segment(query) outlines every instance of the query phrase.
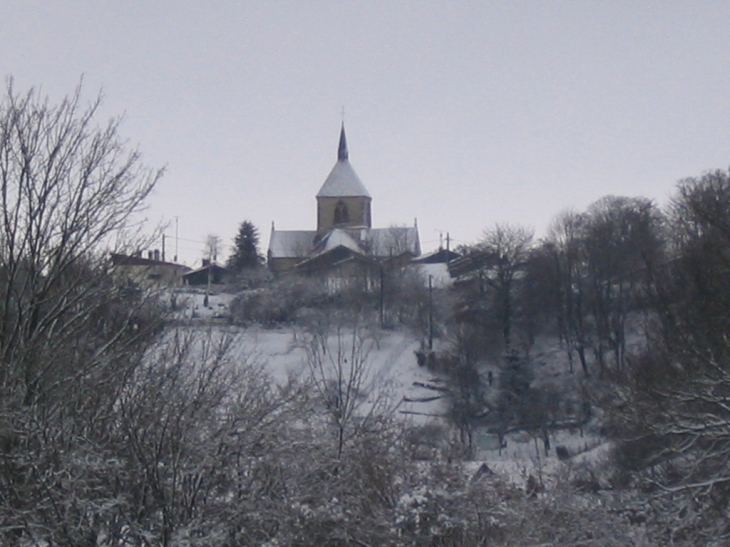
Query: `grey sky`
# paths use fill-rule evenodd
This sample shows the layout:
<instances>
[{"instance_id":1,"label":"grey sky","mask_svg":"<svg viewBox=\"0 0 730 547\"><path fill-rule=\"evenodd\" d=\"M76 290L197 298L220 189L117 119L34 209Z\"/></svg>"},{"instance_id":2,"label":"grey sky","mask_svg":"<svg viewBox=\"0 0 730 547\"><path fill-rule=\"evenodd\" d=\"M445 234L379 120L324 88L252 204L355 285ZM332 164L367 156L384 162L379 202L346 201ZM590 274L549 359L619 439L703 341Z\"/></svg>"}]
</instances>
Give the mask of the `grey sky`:
<instances>
[{"instance_id":1,"label":"grey sky","mask_svg":"<svg viewBox=\"0 0 730 547\"><path fill-rule=\"evenodd\" d=\"M424 249L438 247L439 232L449 232L456 243L476 241L483 229L499 221L532 226L541 234L555 215L569 207L581 209L606 194L650 197L663 204L679 179L730 165L730 1L613 1L438 2L312 1L290 2L108 0L104 1L4 0L0 5L0 70L14 77L18 90L38 85L54 100L72 91L82 73L89 97L103 87L105 116L125 112L124 135L141 147L147 164L169 168L146 214L154 221L179 219L180 238L202 242L180 241L180 256L190 264L200 258L206 234L219 234L227 251L240 221L250 219L259 227L265 248L272 219L279 229L315 229L315 195L336 160L341 108L344 104L351 163L373 197L373 226L418 223Z\"/></svg>"}]
</instances>

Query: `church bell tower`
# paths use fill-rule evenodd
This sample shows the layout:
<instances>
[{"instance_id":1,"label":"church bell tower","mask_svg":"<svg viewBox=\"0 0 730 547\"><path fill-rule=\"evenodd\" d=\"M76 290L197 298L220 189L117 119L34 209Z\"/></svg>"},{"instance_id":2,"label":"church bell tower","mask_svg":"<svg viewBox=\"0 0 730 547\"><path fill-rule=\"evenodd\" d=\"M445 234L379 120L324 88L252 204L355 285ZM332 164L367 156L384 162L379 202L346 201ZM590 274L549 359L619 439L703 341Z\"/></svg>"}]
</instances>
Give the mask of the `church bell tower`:
<instances>
[{"instance_id":1,"label":"church bell tower","mask_svg":"<svg viewBox=\"0 0 730 547\"><path fill-rule=\"evenodd\" d=\"M372 199L350 163L345 131L343 122L341 130L336 163L317 195L317 237L320 238L334 228L372 228L371 203Z\"/></svg>"}]
</instances>

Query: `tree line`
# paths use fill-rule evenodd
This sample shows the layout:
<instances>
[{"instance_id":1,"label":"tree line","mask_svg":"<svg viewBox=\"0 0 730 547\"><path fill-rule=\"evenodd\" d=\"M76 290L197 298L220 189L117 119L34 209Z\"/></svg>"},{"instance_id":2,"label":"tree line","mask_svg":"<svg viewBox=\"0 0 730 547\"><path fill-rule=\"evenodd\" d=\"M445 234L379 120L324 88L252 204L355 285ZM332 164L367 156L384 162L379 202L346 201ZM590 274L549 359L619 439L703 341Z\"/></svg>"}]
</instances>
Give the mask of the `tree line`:
<instances>
[{"instance_id":1,"label":"tree line","mask_svg":"<svg viewBox=\"0 0 730 547\"><path fill-rule=\"evenodd\" d=\"M453 377L470 376L468 396L458 391L453 408L471 405L459 423L466 428L490 422L495 430L511 426L540 430L554 422L545 393L533 388L529 354L537 336L552 336L562 342L568 368L584 376L581 391L584 402L605 411L605 429L616 442L615 463L631 473L631 483L692 502L701 522L692 526L714 526L713 533L725 538L730 529L708 516L729 506L730 468L727 464L729 411L725 401L730 389L730 313L730 171L717 170L680 181L667 207L662 209L649 199L611 196L600 199L583 212L569 211L556 216L545 239L536 241L529 229L503 224L486 231L479 243L461 249L465 260L477 265L462 276L455 316L458 358ZM496 402L485 399L485 380L478 375L484 358L499 362L499 397ZM540 408L539 422L535 423L534 408Z\"/></svg>"}]
</instances>

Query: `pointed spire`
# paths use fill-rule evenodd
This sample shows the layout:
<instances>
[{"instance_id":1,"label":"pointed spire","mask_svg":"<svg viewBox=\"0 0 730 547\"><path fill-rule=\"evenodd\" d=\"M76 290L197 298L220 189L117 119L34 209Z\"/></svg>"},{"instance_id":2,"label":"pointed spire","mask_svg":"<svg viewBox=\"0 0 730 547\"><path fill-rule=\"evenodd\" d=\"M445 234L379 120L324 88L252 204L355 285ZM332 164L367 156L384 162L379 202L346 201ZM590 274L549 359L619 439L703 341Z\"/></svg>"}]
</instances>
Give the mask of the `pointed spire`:
<instances>
[{"instance_id":1,"label":"pointed spire","mask_svg":"<svg viewBox=\"0 0 730 547\"><path fill-rule=\"evenodd\" d=\"M344 126L344 121L342 124L340 137L338 151L338 161L348 160L349 155L348 152Z\"/></svg>"}]
</instances>

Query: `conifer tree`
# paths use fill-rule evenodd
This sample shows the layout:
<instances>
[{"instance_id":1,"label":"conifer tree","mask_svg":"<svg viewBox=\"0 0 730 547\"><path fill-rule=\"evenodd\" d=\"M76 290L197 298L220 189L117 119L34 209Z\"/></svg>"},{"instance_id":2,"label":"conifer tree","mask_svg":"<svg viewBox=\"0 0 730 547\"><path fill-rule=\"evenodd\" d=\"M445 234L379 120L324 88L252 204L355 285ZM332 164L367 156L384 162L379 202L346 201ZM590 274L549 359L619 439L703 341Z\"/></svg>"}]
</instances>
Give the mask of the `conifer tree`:
<instances>
[{"instance_id":1,"label":"conifer tree","mask_svg":"<svg viewBox=\"0 0 730 547\"><path fill-rule=\"evenodd\" d=\"M228 258L227 267L235 273L239 273L247 269L252 269L260 266L263 260L258 250L259 238L258 230L251 221L244 221L239 225L239 229L234 241L233 254Z\"/></svg>"}]
</instances>

